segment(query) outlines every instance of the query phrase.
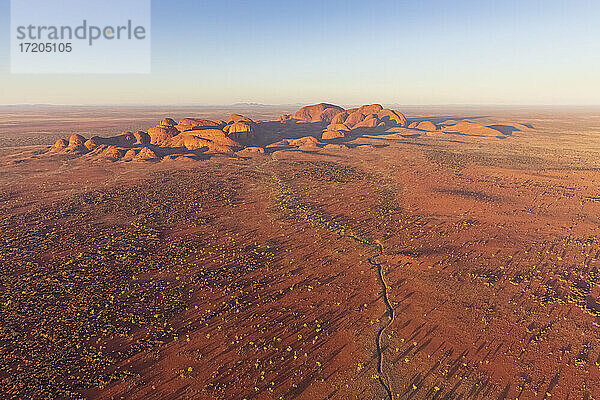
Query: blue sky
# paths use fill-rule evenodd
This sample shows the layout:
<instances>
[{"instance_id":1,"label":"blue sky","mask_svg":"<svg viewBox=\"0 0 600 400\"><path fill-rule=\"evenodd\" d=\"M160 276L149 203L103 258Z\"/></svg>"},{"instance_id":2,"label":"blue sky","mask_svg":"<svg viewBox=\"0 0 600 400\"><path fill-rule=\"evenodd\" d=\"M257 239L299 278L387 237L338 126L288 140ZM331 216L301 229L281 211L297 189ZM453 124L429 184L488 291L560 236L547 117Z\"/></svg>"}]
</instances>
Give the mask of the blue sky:
<instances>
[{"instance_id":1,"label":"blue sky","mask_svg":"<svg viewBox=\"0 0 600 400\"><path fill-rule=\"evenodd\" d=\"M239 102L255 102L269 104L310 103L326 101L342 104L377 102L389 104L518 104L600 105L600 1L482 0L339 1L335 0L239 1L152 1L152 73L145 75L10 75L9 70L9 0L0 0L0 53L0 104L37 103L70 104L229 104Z\"/></svg>"}]
</instances>

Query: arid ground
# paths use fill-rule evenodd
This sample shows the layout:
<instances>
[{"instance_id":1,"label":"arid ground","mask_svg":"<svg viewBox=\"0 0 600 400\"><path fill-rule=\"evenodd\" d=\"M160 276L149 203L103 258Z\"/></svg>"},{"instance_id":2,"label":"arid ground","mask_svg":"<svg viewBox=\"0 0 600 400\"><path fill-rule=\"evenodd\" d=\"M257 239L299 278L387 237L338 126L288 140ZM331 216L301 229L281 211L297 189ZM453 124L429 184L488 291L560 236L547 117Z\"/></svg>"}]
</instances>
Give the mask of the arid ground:
<instances>
[{"instance_id":1,"label":"arid ground","mask_svg":"<svg viewBox=\"0 0 600 400\"><path fill-rule=\"evenodd\" d=\"M600 109L433 107L396 107L407 116L390 122L381 111L365 111L354 129L345 115L334 128L329 115L296 112L300 107L241 105L233 107L134 108L29 106L0 108L0 389L1 398L266 399L600 399ZM173 128L184 116L214 121L217 128L185 130ZM133 138L119 132L143 130ZM71 143L56 141L80 133ZM250 118L244 122L228 114L241 114Z\"/></svg>"}]
</instances>

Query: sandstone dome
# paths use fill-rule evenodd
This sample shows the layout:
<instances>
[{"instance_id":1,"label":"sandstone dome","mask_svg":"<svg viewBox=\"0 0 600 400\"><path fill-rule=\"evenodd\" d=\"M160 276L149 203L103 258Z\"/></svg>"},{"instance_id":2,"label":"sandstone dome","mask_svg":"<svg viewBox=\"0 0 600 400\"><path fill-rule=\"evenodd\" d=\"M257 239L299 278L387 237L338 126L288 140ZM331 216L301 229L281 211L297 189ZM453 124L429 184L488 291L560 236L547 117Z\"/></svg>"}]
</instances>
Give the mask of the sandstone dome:
<instances>
[{"instance_id":1,"label":"sandstone dome","mask_svg":"<svg viewBox=\"0 0 600 400\"><path fill-rule=\"evenodd\" d=\"M198 150L200 149L221 152L230 152L242 149L243 147L240 143L230 138L222 131L218 129L207 129L196 131L193 130L182 133L173 138L168 142L168 146L173 147L184 147L189 150Z\"/></svg>"},{"instance_id":2,"label":"sandstone dome","mask_svg":"<svg viewBox=\"0 0 600 400\"><path fill-rule=\"evenodd\" d=\"M223 130L231 137L235 139L247 139L253 135L254 129L250 122L244 121L239 121L225 126Z\"/></svg>"},{"instance_id":3,"label":"sandstone dome","mask_svg":"<svg viewBox=\"0 0 600 400\"><path fill-rule=\"evenodd\" d=\"M147 147L143 147L138 154L137 153L136 159L143 160L152 160L157 159L159 158L157 154L154 151Z\"/></svg>"},{"instance_id":4,"label":"sandstone dome","mask_svg":"<svg viewBox=\"0 0 600 400\"><path fill-rule=\"evenodd\" d=\"M432 122L427 120L425 121L420 122L416 125L416 129L418 129L424 131L433 131L437 130L437 126Z\"/></svg>"},{"instance_id":5,"label":"sandstone dome","mask_svg":"<svg viewBox=\"0 0 600 400\"><path fill-rule=\"evenodd\" d=\"M103 144L104 144L102 138L98 137L99 136L94 136L86 141L84 144L85 147L90 151L94 150L94 149Z\"/></svg>"},{"instance_id":6,"label":"sandstone dome","mask_svg":"<svg viewBox=\"0 0 600 400\"><path fill-rule=\"evenodd\" d=\"M103 145L96 148L92 154L96 156L96 158L103 159L109 161L117 161L121 159L125 153L125 151L114 146L110 145Z\"/></svg>"},{"instance_id":7,"label":"sandstone dome","mask_svg":"<svg viewBox=\"0 0 600 400\"><path fill-rule=\"evenodd\" d=\"M68 145L63 151L67 153L78 154L84 154L89 151L84 145L86 140L82 135L74 134L70 136Z\"/></svg>"},{"instance_id":8,"label":"sandstone dome","mask_svg":"<svg viewBox=\"0 0 600 400\"><path fill-rule=\"evenodd\" d=\"M70 147L74 147L82 145L84 145L84 144L86 140L82 135L76 134L74 134L70 136L68 146Z\"/></svg>"},{"instance_id":9,"label":"sandstone dome","mask_svg":"<svg viewBox=\"0 0 600 400\"><path fill-rule=\"evenodd\" d=\"M338 113L331 119L331 124L343 124L348 116L348 112L347 111L343 111Z\"/></svg>"},{"instance_id":10,"label":"sandstone dome","mask_svg":"<svg viewBox=\"0 0 600 400\"><path fill-rule=\"evenodd\" d=\"M322 139L325 140L329 140L333 139L344 138L346 135L347 131L339 130L327 130L322 133Z\"/></svg>"},{"instance_id":11,"label":"sandstone dome","mask_svg":"<svg viewBox=\"0 0 600 400\"><path fill-rule=\"evenodd\" d=\"M352 128L359 123L364 119L364 115L360 111L356 110L348 115L348 116L344 122L344 123L347 127Z\"/></svg>"},{"instance_id":12,"label":"sandstone dome","mask_svg":"<svg viewBox=\"0 0 600 400\"><path fill-rule=\"evenodd\" d=\"M242 155L247 154L264 154L265 151L264 148L260 147L250 146L251 147L246 147L243 149L237 152L236 154Z\"/></svg>"},{"instance_id":13,"label":"sandstone dome","mask_svg":"<svg viewBox=\"0 0 600 400\"><path fill-rule=\"evenodd\" d=\"M209 149L209 145L211 144L211 140L204 139L190 132L185 132L178 135L169 141L168 146L176 148L179 147L183 147L189 150L197 150L201 149L205 151Z\"/></svg>"},{"instance_id":14,"label":"sandstone dome","mask_svg":"<svg viewBox=\"0 0 600 400\"><path fill-rule=\"evenodd\" d=\"M68 142L64 139L60 138L62 139L58 139L52 147L51 150L57 151L58 150L62 150L68 146Z\"/></svg>"},{"instance_id":15,"label":"sandstone dome","mask_svg":"<svg viewBox=\"0 0 600 400\"><path fill-rule=\"evenodd\" d=\"M204 119L190 118L184 118L179 121L179 123L174 127L181 132L189 130L208 128L217 128L221 126L220 124L214 121Z\"/></svg>"},{"instance_id":16,"label":"sandstone dome","mask_svg":"<svg viewBox=\"0 0 600 400\"><path fill-rule=\"evenodd\" d=\"M180 133L175 127L171 126L164 126L160 125L155 127L148 129L148 134L151 140L151 144L162 145L166 143L166 142L174 137Z\"/></svg>"},{"instance_id":17,"label":"sandstone dome","mask_svg":"<svg viewBox=\"0 0 600 400\"><path fill-rule=\"evenodd\" d=\"M132 149L131 149L127 151L126 151L121 160L124 161L129 161L133 160L136 156L136 150Z\"/></svg>"},{"instance_id":18,"label":"sandstone dome","mask_svg":"<svg viewBox=\"0 0 600 400\"><path fill-rule=\"evenodd\" d=\"M231 124L239 122L245 122L251 124L255 123L254 122L253 120L245 116L238 114L231 114L226 121L227 124Z\"/></svg>"},{"instance_id":19,"label":"sandstone dome","mask_svg":"<svg viewBox=\"0 0 600 400\"><path fill-rule=\"evenodd\" d=\"M327 130L338 131L348 131L350 130L345 124L341 123L332 123L327 126Z\"/></svg>"},{"instance_id":20,"label":"sandstone dome","mask_svg":"<svg viewBox=\"0 0 600 400\"><path fill-rule=\"evenodd\" d=\"M318 103L320 104L311 105L303 107L291 116L295 119L308 122L324 122L328 123L339 113L344 111L344 109L338 106L330 104L324 103Z\"/></svg>"},{"instance_id":21,"label":"sandstone dome","mask_svg":"<svg viewBox=\"0 0 600 400\"><path fill-rule=\"evenodd\" d=\"M364 105L360 107L359 107L358 111L365 115L372 114L376 114L384 108L379 104L373 104L371 105Z\"/></svg>"},{"instance_id":22,"label":"sandstone dome","mask_svg":"<svg viewBox=\"0 0 600 400\"><path fill-rule=\"evenodd\" d=\"M176 122L171 118L164 118L160 123L161 126L175 126L176 124Z\"/></svg>"},{"instance_id":23,"label":"sandstone dome","mask_svg":"<svg viewBox=\"0 0 600 400\"><path fill-rule=\"evenodd\" d=\"M372 128L377 127L380 121L379 120L375 114L373 114L365 116L363 120L355 125L354 128Z\"/></svg>"},{"instance_id":24,"label":"sandstone dome","mask_svg":"<svg viewBox=\"0 0 600 400\"><path fill-rule=\"evenodd\" d=\"M306 136L301 138L293 139L288 139L283 141L292 146L304 146L311 145L313 146L318 144L319 140L312 136Z\"/></svg>"}]
</instances>

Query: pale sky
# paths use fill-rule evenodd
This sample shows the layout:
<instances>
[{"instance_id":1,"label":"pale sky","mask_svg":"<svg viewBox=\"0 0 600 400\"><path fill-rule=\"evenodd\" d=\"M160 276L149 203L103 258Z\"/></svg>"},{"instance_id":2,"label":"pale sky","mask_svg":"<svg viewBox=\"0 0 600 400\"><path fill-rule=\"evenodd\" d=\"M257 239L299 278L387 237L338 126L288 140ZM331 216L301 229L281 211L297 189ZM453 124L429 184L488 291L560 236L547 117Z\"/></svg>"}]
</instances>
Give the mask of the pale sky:
<instances>
[{"instance_id":1,"label":"pale sky","mask_svg":"<svg viewBox=\"0 0 600 400\"><path fill-rule=\"evenodd\" d=\"M378 102L388 104L429 104L600 105L600 1L479 0L341 1L334 0L274 1L152 1L152 49L151 74L111 75L62 75L10 74L9 51L10 17L8 0L0 0L0 50L5 56L0 58L0 104L46 103L57 104L228 104L240 102L279 104L328 102L350 104Z\"/></svg>"}]
</instances>

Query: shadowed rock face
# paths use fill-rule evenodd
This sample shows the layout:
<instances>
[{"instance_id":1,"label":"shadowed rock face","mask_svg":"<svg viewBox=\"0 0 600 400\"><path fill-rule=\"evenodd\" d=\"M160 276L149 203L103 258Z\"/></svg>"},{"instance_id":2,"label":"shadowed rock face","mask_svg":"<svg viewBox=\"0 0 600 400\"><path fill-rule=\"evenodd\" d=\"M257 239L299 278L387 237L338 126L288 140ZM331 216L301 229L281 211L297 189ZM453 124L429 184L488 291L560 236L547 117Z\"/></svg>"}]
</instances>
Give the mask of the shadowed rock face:
<instances>
[{"instance_id":1,"label":"shadowed rock face","mask_svg":"<svg viewBox=\"0 0 600 400\"><path fill-rule=\"evenodd\" d=\"M103 138L97 137L99 136L94 136L85 142L85 147L90 151L92 151L103 144Z\"/></svg>"},{"instance_id":2,"label":"shadowed rock face","mask_svg":"<svg viewBox=\"0 0 600 400\"><path fill-rule=\"evenodd\" d=\"M529 129L525 126L493 125L487 126L472 122L447 120L439 127L431 121L416 121L408 126L406 117L398 111L384 108L378 103L345 110L341 107L326 103L320 103L303 107L292 115L282 115L278 121L265 121L258 123L247 117L239 114L231 114L226 121L195 118L184 118L177 122L171 118L165 118L147 131L126 132L110 137L94 136L88 140L79 134L72 135L69 140L59 139L48 151L53 154L87 155L89 159L123 161L172 159L185 156L190 159L198 159L201 153L233 153L248 149L239 154L259 154L264 152L263 146L282 145L314 150L326 146L317 139L337 142L348 141L365 134L406 133L405 129L414 129L416 136L435 131L441 135L455 133L471 136L505 137L516 131Z\"/></svg>"},{"instance_id":3,"label":"shadowed rock face","mask_svg":"<svg viewBox=\"0 0 600 400\"><path fill-rule=\"evenodd\" d=\"M133 134L136 140L137 141L133 144L145 145L144 146L151 144L151 140L150 135L145 132L141 131L137 131Z\"/></svg>"},{"instance_id":4,"label":"shadowed rock face","mask_svg":"<svg viewBox=\"0 0 600 400\"><path fill-rule=\"evenodd\" d=\"M407 120L405 116L400 112L389 109L381 109L376 113L379 119L387 124L389 123L396 124L403 127L407 127Z\"/></svg>"},{"instance_id":5,"label":"shadowed rock face","mask_svg":"<svg viewBox=\"0 0 600 400\"><path fill-rule=\"evenodd\" d=\"M161 126L175 126L176 124L174 120L170 118L164 118L160 123Z\"/></svg>"},{"instance_id":6,"label":"shadowed rock face","mask_svg":"<svg viewBox=\"0 0 600 400\"><path fill-rule=\"evenodd\" d=\"M247 140L251 138L254 132L254 129L251 123L244 121L238 121L225 126L222 130L226 133L231 137L235 139Z\"/></svg>"}]
</instances>

